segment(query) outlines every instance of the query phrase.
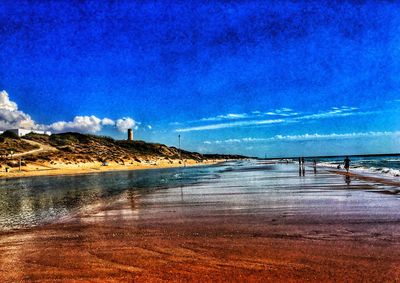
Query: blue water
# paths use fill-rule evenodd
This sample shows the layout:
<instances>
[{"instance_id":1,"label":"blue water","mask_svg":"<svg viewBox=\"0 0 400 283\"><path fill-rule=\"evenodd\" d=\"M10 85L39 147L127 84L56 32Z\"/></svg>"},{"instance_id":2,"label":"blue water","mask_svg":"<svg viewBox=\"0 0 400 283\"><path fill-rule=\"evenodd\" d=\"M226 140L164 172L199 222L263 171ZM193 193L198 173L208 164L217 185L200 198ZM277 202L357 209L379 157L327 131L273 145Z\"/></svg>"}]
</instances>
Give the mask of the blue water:
<instances>
[{"instance_id":1,"label":"blue water","mask_svg":"<svg viewBox=\"0 0 400 283\"><path fill-rule=\"evenodd\" d=\"M193 184L200 181L205 181L211 178L215 178L215 174L221 167L212 166L202 167L128 171L108 172L84 175L66 176L45 176L15 179L0 179L0 231L35 226L50 222L75 212L100 200L112 199L126 192L133 192L140 195L156 190Z\"/></svg>"},{"instance_id":2,"label":"blue water","mask_svg":"<svg viewBox=\"0 0 400 283\"><path fill-rule=\"evenodd\" d=\"M396 177L400 177L400 154L395 156L382 156L370 157L366 156L362 157L350 157L351 161L351 169L360 172L380 174L387 176ZM325 162L333 165L339 165L339 164L343 167L343 158L322 158L317 161L321 162Z\"/></svg>"},{"instance_id":3,"label":"blue water","mask_svg":"<svg viewBox=\"0 0 400 283\"><path fill-rule=\"evenodd\" d=\"M322 168L314 169L310 166L306 166L305 171L299 170L298 165L293 163L275 163L254 160L248 161L229 162L216 166L148 170L107 172L86 175L37 177L14 179L0 179L0 232L18 229L29 228L48 223L52 223L86 213L92 206L112 204L125 195L137 197L142 199L157 195L161 198L163 203L169 200L166 196L170 192L176 190L185 191L185 198L196 206L198 200L205 201L208 197L207 205L216 206L231 199L233 210L240 209L251 209L257 204L270 208L274 205L294 207L294 203L304 208L310 206L303 201L320 202L322 198L337 202L345 200L352 194L359 190L377 191L385 190L395 197L400 193L398 188L381 188L381 184L373 184L337 174L332 174ZM368 162L394 162L389 159L367 159L360 158L353 160L352 165ZM364 202L362 192L357 192L357 201ZM334 163L342 160L323 160ZM366 198L365 202L369 203L371 198ZM253 198L254 194L261 197Z\"/></svg>"}]
</instances>

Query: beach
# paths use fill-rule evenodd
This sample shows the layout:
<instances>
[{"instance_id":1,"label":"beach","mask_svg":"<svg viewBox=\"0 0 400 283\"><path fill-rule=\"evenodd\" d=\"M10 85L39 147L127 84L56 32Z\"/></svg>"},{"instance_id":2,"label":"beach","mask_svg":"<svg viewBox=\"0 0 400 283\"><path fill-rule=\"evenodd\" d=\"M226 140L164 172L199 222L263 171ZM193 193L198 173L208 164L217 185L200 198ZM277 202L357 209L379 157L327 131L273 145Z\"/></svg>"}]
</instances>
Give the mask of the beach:
<instances>
[{"instance_id":1,"label":"beach","mask_svg":"<svg viewBox=\"0 0 400 283\"><path fill-rule=\"evenodd\" d=\"M184 160L158 160L156 159L146 163L134 162L122 164L121 163L111 162L104 167L101 162L89 162L73 164L63 164L63 163L52 165L54 164L32 164L23 166L21 170L18 168L12 168L7 172L4 170L0 172L0 178L18 178L40 176L74 175L114 171L137 170L153 169L172 168L176 167L197 166L215 164L226 161L224 159L218 160L214 159L198 161L192 159Z\"/></svg>"},{"instance_id":2,"label":"beach","mask_svg":"<svg viewBox=\"0 0 400 283\"><path fill-rule=\"evenodd\" d=\"M394 183L388 184L372 179L359 179L356 175L346 176L332 172L328 169L307 167L303 177L296 164L277 164L254 161L237 161L206 167L200 167L102 173L85 176L58 176L0 180L0 282L163 282L167 281L220 282L391 282L400 280L400 205L398 197L399 186Z\"/></svg>"}]
</instances>

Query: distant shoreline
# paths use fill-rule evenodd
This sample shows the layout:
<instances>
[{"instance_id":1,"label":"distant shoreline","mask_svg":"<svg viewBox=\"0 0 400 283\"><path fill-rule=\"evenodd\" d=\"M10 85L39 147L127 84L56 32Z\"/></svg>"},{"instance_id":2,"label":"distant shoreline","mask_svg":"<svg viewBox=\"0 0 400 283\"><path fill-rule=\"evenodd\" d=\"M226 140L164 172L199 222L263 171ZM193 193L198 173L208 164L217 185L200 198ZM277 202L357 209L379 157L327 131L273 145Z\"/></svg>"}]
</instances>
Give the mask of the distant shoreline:
<instances>
[{"instance_id":1,"label":"distant shoreline","mask_svg":"<svg viewBox=\"0 0 400 283\"><path fill-rule=\"evenodd\" d=\"M81 167L77 166L73 168L54 168L34 170L28 170L5 172L0 172L0 180L35 177L39 177L75 175L80 175L101 173L106 172L128 171L143 170L159 169L178 168L182 168L200 166L204 166L213 165L221 163L226 162L226 159L218 159L214 160L206 160L203 162L197 162L193 160L189 160L184 164L175 163L171 164L147 165L113 165L93 167Z\"/></svg>"},{"instance_id":2,"label":"distant shoreline","mask_svg":"<svg viewBox=\"0 0 400 283\"><path fill-rule=\"evenodd\" d=\"M17 136L13 133L6 133L0 135L4 141L0 145L0 150L3 154L0 158L0 178L16 178L37 176L83 174L121 170L135 170L178 167L213 164L221 161L248 158L240 155L206 154L187 151L181 148L171 147L157 143L153 143L137 140L118 140L108 137L69 132L50 135L52 136L31 133L22 137Z\"/></svg>"},{"instance_id":3,"label":"distant shoreline","mask_svg":"<svg viewBox=\"0 0 400 283\"><path fill-rule=\"evenodd\" d=\"M313 158L338 158L347 156L350 157L371 157L390 156L396 156L400 155L400 153L389 153L387 154L359 154L353 155L349 154L337 155L317 156L309 156L283 157L277 157L265 158L261 158L259 159L266 160L286 159L297 159L301 157L308 158L306 159Z\"/></svg>"}]
</instances>

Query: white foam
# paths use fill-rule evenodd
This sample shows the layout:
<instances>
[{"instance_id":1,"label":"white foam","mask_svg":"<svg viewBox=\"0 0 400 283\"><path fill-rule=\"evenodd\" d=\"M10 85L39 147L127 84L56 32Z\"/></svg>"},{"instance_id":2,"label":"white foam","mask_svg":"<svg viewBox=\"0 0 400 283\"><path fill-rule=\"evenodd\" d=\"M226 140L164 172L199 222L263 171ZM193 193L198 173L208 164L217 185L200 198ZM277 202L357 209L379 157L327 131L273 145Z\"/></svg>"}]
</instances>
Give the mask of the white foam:
<instances>
[{"instance_id":1,"label":"white foam","mask_svg":"<svg viewBox=\"0 0 400 283\"><path fill-rule=\"evenodd\" d=\"M350 166L350 171L356 172L358 174L369 176L385 178L389 178L391 179L396 178L396 179L400 177L400 170L398 169L388 168L384 167L380 168L374 167L367 167L356 165L354 166ZM322 162L317 164L324 167L337 169L337 167L340 163L341 167L341 168L337 170L344 170L343 165L341 162Z\"/></svg>"}]
</instances>

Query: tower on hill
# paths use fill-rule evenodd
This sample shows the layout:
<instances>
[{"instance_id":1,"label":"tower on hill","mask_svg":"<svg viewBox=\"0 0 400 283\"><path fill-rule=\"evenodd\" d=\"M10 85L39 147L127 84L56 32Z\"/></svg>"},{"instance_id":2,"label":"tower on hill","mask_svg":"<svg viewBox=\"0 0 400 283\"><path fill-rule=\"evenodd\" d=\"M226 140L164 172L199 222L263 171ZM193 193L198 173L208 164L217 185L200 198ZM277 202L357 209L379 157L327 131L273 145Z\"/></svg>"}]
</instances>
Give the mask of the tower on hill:
<instances>
[{"instance_id":1,"label":"tower on hill","mask_svg":"<svg viewBox=\"0 0 400 283\"><path fill-rule=\"evenodd\" d=\"M127 134L128 132L128 141L133 141L133 130L132 129L128 129Z\"/></svg>"}]
</instances>

